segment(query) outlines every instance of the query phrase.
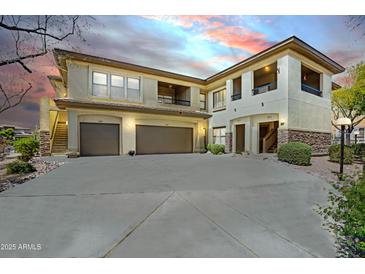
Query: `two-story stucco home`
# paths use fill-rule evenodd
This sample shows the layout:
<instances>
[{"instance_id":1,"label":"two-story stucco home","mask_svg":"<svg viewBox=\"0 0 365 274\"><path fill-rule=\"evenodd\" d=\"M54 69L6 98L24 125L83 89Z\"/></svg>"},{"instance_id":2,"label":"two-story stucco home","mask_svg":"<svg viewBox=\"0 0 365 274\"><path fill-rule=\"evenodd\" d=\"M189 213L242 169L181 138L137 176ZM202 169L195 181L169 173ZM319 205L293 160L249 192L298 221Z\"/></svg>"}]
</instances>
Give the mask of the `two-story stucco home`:
<instances>
[{"instance_id":1,"label":"two-story stucco home","mask_svg":"<svg viewBox=\"0 0 365 274\"><path fill-rule=\"evenodd\" d=\"M134 151L138 154L203 152L208 143L225 144L226 152L239 152L248 151L254 153L273 152L279 144L296 140L311 144L315 153L324 152L331 141L331 105L332 75L345 71L343 67L320 52L296 37L291 37L206 79L202 79L109 59L58 49L54 50L54 55L61 77L48 77L56 91L55 99L42 98L40 112L40 129L42 154L57 153L71 153L83 156L92 155L119 155Z\"/></svg>"}]
</instances>

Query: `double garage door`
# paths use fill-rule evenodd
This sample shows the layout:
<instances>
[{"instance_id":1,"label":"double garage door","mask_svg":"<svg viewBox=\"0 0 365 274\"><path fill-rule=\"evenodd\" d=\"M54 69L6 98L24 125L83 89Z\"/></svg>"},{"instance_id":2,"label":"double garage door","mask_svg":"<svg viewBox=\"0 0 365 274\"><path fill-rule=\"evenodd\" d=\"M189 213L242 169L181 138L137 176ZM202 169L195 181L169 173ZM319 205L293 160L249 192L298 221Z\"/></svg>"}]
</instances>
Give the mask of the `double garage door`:
<instances>
[{"instance_id":1,"label":"double garage door","mask_svg":"<svg viewBox=\"0 0 365 274\"><path fill-rule=\"evenodd\" d=\"M193 128L173 127L152 126L142 125L136 125L136 154L156 154L179 153L191 153L193 150ZM120 128L119 124L93 123L80 123L80 156L87 156L119 155L120 147Z\"/></svg>"}]
</instances>

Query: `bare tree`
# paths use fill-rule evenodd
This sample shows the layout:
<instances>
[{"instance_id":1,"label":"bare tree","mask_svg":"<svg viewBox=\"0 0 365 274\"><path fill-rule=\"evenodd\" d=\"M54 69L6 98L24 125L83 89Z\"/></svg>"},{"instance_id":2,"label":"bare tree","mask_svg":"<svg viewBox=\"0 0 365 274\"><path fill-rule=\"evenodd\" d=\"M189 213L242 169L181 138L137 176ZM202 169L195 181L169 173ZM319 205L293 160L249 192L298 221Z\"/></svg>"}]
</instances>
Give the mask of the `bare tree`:
<instances>
[{"instance_id":1,"label":"bare tree","mask_svg":"<svg viewBox=\"0 0 365 274\"><path fill-rule=\"evenodd\" d=\"M45 15L41 16L0 16L0 30L3 34L8 33L12 45L9 47L0 46L0 68L14 66L18 65L25 74L29 74L33 73L30 63L34 59L45 55L58 43L70 43L69 39L74 36L82 41L86 40L82 37L82 32L90 27L90 17L76 16L52 16ZM15 86L19 89L14 91L14 85L7 86L1 83L2 79L0 81L0 114L20 104L25 96L32 88L32 82L28 80L23 81L22 88L19 88L19 83ZM9 68L5 71L11 71Z\"/></svg>"},{"instance_id":2,"label":"bare tree","mask_svg":"<svg viewBox=\"0 0 365 274\"><path fill-rule=\"evenodd\" d=\"M356 31L360 30L361 37L364 37L365 35L365 16L363 15L350 15L352 16L348 16L346 22L345 22L348 28L352 31Z\"/></svg>"}]
</instances>

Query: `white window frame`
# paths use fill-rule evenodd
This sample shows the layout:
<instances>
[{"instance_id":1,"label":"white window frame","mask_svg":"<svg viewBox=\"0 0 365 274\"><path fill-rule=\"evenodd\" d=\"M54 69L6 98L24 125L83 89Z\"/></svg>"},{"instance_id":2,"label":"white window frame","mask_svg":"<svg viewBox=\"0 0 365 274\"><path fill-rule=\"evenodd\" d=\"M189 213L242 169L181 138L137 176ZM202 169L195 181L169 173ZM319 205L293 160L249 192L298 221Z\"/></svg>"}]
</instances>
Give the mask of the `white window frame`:
<instances>
[{"instance_id":1,"label":"white window frame","mask_svg":"<svg viewBox=\"0 0 365 274\"><path fill-rule=\"evenodd\" d=\"M226 138L226 134L222 135L221 136L222 132L221 132L223 128L226 132L226 127L213 127L213 144L221 144L225 145ZM219 135L215 135L215 130L219 130ZM217 136L220 140L219 143L216 143L216 140ZM223 139L223 144L222 142Z\"/></svg>"},{"instance_id":2,"label":"white window frame","mask_svg":"<svg viewBox=\"0 0 365 274\"><path fill-rule=\"evenodd\" d=\"M96 98L108 99L115 100L125 101L142 102L143 100L143 94L142 90L143 82L142 76L123 74L117 73L95 68L91 68L89 73L90 81L89 79L90 86L89 90L91 97ZM93 76L94 72L97 73L107 74L107 97L94 95L93 90ZM111 97L111 81L112 75L117 76L123 77L123 93L124 97L119 97L121 98L115 97ZM139 80L139 88L138 92L139 94L139 98L135 100L129 100L128 97L128 78Z\"/></svg>"},{"instance_id":3,"label":"white window frame","mask_svg":"<svg viewBox=\"0 0 365 274\"><path fill-rule=\"evenodd\" d=\"M216 109L222 109L226 107L226 98L227 92L226 88L224 88L219 90L213 91L212 97L213 95L213 110ZM221 104L215 104L215 101L214 96L216 93L221 94L223 95L220 96L222 100L221 99ZM225 95L224 93L225 90Z\"/></svg>"},{"instance_id":4,"label":"white window frame","mask_svg":"<svg viewBox=\"0 0 365 274\"><path fill-rule=\"evenodd\" d=\"M102 71L94 70L93 70L91 74L91 93L93 97L100 98L108 98L110 97L109 90L109 78L108 73ZM106 86L107 90L107 95L105 96L99 96L94 94L94 85L102 86ZM94 83L94 73L97 73L106 75L106 85L98 84Z\"/></svg>"}]
</instances>

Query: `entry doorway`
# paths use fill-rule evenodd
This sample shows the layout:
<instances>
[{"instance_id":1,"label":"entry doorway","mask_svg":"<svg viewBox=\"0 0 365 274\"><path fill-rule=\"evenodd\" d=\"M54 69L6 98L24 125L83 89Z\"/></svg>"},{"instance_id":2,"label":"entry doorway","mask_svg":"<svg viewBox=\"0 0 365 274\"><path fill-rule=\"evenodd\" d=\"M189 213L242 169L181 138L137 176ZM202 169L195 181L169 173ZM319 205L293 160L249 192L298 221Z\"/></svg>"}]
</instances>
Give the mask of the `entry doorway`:
<instances>
[{"instance_id":1,"label":"entry doorway","mask_svg":"<svg viewBox=\"0 0 365 274\"><path fill-rule=\"evenodd\" d=\"M277 120L272 122L268 122L260 123L259 126L259 153L275 153L277 149L277 132L279 124Z\"/></svg>"},{"instance_id":2,"label":"entry doorway","mask_svg":"<svg viewBox=\"0 0 365 274\"><path fill-rule=\"evenodd\" d=\"M235 138L236 142L236 153L240 153L245 151L245 125L243 124L239 124L241 125L236 125L236 134Z\"/></svg>"}]
</instances>

